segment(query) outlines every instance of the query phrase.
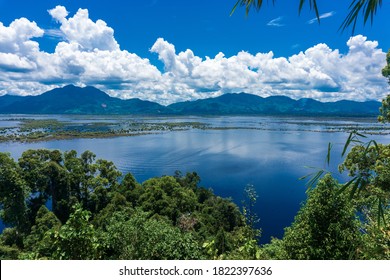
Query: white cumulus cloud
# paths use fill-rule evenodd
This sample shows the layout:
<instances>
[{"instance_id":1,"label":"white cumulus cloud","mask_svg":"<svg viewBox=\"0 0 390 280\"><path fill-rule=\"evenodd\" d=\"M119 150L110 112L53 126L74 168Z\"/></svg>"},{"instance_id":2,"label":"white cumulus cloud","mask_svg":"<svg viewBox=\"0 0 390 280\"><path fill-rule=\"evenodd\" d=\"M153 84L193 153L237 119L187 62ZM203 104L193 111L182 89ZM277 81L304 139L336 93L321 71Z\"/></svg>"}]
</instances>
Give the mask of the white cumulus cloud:
<instances>
[{"instance_id":1,"label":"white cumulus cloud","mask_svg":"<svg viewBox=\"0 0 390 280\"><path fill-rule=\"evenodd\" d=\"M159 37L150 49L152 55L156 55L165 66L162 72L147 59L121 49L114 36L114 30L102 20L92 21L89 17L88 10L80 9L72 16L62 5L48 11L51 16L58 24L58 29L43 30L34 22L24 18L14 20L9 26L4 26L0 21L0 94L16 94L21 95L38 94L58 86L69 84L96 86L114 96L122 98L139 98L168 104L179 101L218 96L225 93L244 92L265 96L276 95L285 95L296 99L308 97L323 101L333 101L343 99L363 100L383 98L389 89L386 81L381 75L381 70L385 64L385 53L378 47L378 43L360 35L352 37L346 42L349 49L347 53L343 54L325 44L319 44L290 57L275 57L273 52L252 54L243 51L229 57L220 52L214 57L199 57L190 49L178 52L172 43ZM40 50L37 39L45 34L60 39L53 53Z\"/></svg>"},{"instance_id":2,"label":"white cumulus cloud","mask_svg":"<svg viewBox=\"0 0 390 280\"><path fill-rule=\"evenodd\" d=\"M65 7L61 6L57 6L56 8L48 11L51 16L61 24L60 29L64 35L66 40L72 43L77 43L79 47L87 51L96 49L103 50L119 50L119 45L114 37L114 30L110 27L102 20L98 20L94 23L89 17L89 13L87 9L79 9L73 17L67 19L68 13Z\"/></svg>"},{"instance_id":3,"label":"white cumulus cloud","mask_svg":"<svg viewBox=\"0 0 390 280\"><path fill-rule=\"evenodd\" d=\"M273 52L252 54L245 52L241 52L234 56L227 57L221 52L213 58L207 57L203 59L194 55L190 50L176 54L174 46L160 38L150 50L156 52L165 66L164 79L176 87L180 86L180 92L176 88L170 87L171 93L182 99L204 98L230 92L245 92L257 94L261 96L280 95L285 95L296 99L306 97L324 101L333 101L343 99L365 100L370 99L381 99L385 94L387 86L385 79L381 75L381 70L385 63L385 53L378 48L378 42L368 41L366 37L359 35L350 39L347 43L350 51L346 54L340 54L338 50L333 50L325 44L319 44L288 58L274 56Z\"/></svg>"},{"instance_id":4,"label":"white cumulus cloud","mask_svg":"<svg viewBox=\"0 0 390 280\"><path fill-rule=\"evenodd\" d=\"M66 21L66 17L67 17L69 13L68 12L64 6L59 6L59 5L52 9L48 10L48 12L52 17L54 19L58 22L62 23Z\"/></svg>"}]
</instances>

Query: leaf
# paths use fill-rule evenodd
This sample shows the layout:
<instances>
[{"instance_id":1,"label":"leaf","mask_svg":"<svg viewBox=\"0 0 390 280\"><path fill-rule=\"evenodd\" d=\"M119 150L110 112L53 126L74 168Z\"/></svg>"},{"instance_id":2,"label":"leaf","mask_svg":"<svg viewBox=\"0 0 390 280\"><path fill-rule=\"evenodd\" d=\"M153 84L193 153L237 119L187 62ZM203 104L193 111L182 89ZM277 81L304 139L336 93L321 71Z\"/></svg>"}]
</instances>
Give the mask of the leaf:
<instances>
[{"instance_id":1,"label":"leaf","mask_svg":"<svg viewBox=\"0 0 390 280\"><path fill-rule=\"evenodd\" d=\"M231 11L230 16L232 16L232 15L235 11L238 6L238 5L240 2L240 0L239 1L238 0L234 6Z\"/></svg>"},{"instance_id":2,"label":"leaf","mask_svg":"<svg viewBox=\"0 0 390 280\"><path fill-rule=\"evenodd\" d=\"M304 168L313 169L318 169L318 167L310 166L304 166Z\"/></svg>"},{"instance_id":3,"label":"leaf","mask_svg":"<svg viewBox=\"0 0 390 280\"><path fill-rule=\"evenodd\" d=\"M316 173L314 172L303 176L298 179L300 180L304 180L309 177L310 177L314 174Z\"/></svg>"},{"instance_id":4,"label":"leaf","mask_svg":"<svg viewBox=\"0 0 390 280\"><path fill-rule=\"evenodd\" d=\"M299 9L299 14L300 14L302 9L305 2L305 0L300 0Z\"/></svg>"},{"instance_id":5,"label":"leaf","mask_svg":"<svg viewBox=\"0 0 390 280\"><path fill-rule=\"evenodd\" d=\"M364 180L360 183L360 187L358 191L358 195L360 195L361 191L365 189L368 185L369 184L368 181Z\"/></svg>"},{"instance_id":6,"label":"leaf","mask_svg":"<svg viewBox=\"0 0 390 280\"><path fill-rule=\"evenodd\" d=\"M346 152L346 151L348 148L352 140L352 139L354 132L351 132L345 144L342 152L342 156L344 156Z\"/></svg>"},{"instance_id":7,"label":"leaf","mask_svg":"<svg viewBox=\"0 0 390 280\"><path fill-rule=\"evenodd\" d=\"M341 189L337 192L338 195L345 191L357 178L358 177L355 177L343 185Z\"/></svg>"},{"instance_id":8,"label":"leaf","mask_svg":"<svg viewBox=\"0 0 390 280\"><path fill-rule=\"evenodd\" d=\"M380 154L380 150L378 144L375 140L371 140L370 143L371 141L374 145L378 156Z\"/></svg>"},{"instance_id":9,"label":"leaf","mask_svg":"<svg viewBox=\"0 0 390 280\"><path fill-rule=\"evenodd\" d=\"M314 186L318 180L325 172L324 170L319 170L316 174L316 175L311 178L306 185L307 185L307 191L312 190Z\"/></svg>"},{"instance_id":10,"label":"leaf","mask_svg":"<svg viewBox=\"0 0 390 280\"><path fill-rule=\"evenodd\" d=\"M367 138L367 136L363 134L359 133L356 131L355 130L354 134L360 137Z\"/></svg>"},{"instance_id":11,"label":"leaf","mask_svg":"<svg viewBox=\"0 0 390 280\"><path fill-rule=\"evenodd\" d=\"M310 173L299 178L298 180L303 180L314 175L315 174L319 172L318 171L319 171L323 169L319 169L318 167L309 166L305 166L303 167L309 169L313 169L317 170L317 171L317 172L314 172Z\"/></svg>"},{"instance_id":12,"label":"leaf","mask_svg":"<svg viewBox=\"0 0 390 280\"><path fill-rule=\"evenodd\" d=\"M326 158L328 166L330 165L330 158L331 150L333 145L329 142L328 145L327 157Z\"/></svg>"},{"instance_id":13,"label":"leaf","mask_svg":"<svg viewBox=\"0 0 390 280\"><path fill-rule=\"evenodd\" d=\"M383 205L382 200L381 198L378 198L378 209L377 222L379 228L380 226L381 220L382 218L384 223L386 226L386 221L384 215Z\"/></svg>"},{"instance_id":14,"label":"leaf","mask_svg":"<svg viewBox=\"0 0 390 280\"><path fill-rule=\"evenodd\" d=\"M241 7L245 6L246 15L248 15L250 10L252 6L258 11L261 7L263 3L263 0L256 0L258 1L252 0L238 0L232 9L230 16L234 13L238 6L242 6ZM271 1L275 4L275 0Z\"/></svg>"},{"instance_id":15,"label":"leaf","mask_svg":"<svg viewBox=\"0 0 390 280\"><path fill-rule=\"evenodd\" d=\"M358 188L362 179L360 176L354 184L350 194L349 198L351 201L354 196L356 192L356 191Z\"/></svg>"},{"instance_id":16,"label":"leaf","mask_svg":"<svg viewBox=\"0 0 390 280\"><path fill-rule=\"evenodd\" d=\"M320 22L320 18L318 6L316 0L309 0L309 2L310 10L314 10L316 15L316 17L318 21L319 22ZM300 0L299 7L298 12L299 10L299 14L301 13L304 3L305 5L306 0Z\"/></svg>"},{"instance_id":17,"label":"leaf","mask_svg":"<svg viewBox=\"0 0 390 280\"><path fill-rule=\"evenodd\" d=\"M363 17L363 22L365 25L367 21L370 16L371 21L371 25L373 22L373 18L377 11L377 8L382 6L382 0L353 0L349 7L350 11L345 19L339 28L339 30L343 31L347 28L352 25L352 34L354 33L359 13L362 13Z\"/></svg>"},{"instance_id":18,"label":"leaf","mask_svg":"<svg viewBox=\"0 0 390 280\"><path fill-rule=\"evenodd\" d=\"M356 26L357 18L357 17L362 7L361 2L360 0L354 0L350 5L349 7L350 11L349 13L341 25L339 29L340 31L340 29L343 31L353 23L352 32L353 35Z\"/></svg>"},{"instance_id":19,"label":"leaf","mask_svg":"<svg viewBox=\"0 0 390 280\"><path fill-rule=\"evenodd\" d=\"M312 0L315 13L316 13L316 16L319 22L320 22L320 17L318 8L317 4L315 0Z\"/></svg>"}]
</instances>

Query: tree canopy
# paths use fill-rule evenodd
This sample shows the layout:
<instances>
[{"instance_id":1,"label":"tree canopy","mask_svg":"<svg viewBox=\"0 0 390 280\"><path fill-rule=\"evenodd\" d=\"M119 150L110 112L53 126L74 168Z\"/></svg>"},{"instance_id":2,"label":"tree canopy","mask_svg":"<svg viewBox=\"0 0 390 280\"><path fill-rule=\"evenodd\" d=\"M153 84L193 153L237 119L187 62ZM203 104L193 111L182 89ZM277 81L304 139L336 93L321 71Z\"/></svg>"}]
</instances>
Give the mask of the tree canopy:
<instances>
[{"instance_id":1,"label":"tree canopy","mask_svg":"<svg viewBox=\"0 0 390 280\"><path fill-rule=\"evenodd\" d=\"M346 186L338 183L329 173L308 194L308 198L297 215L293 224L287 228L282 239L273 239L269 244L259 245L260 230L256 228L259 217L252 211L258 197L255 188L249 184L245 189L246 199L242 211L232 200L217 196L209 189L199 186L200 178L195 172L183 175L179 171L172 176L152 177L141 184L129 173L123 176L112 162L95 158L94 154L87 151L78 156L75 151L63 152L56 150L26 150L16 162L8 153L0 153L0 196L1 217L7 227L0 236L0 259L203 259L389 259L390 229L390 211L388 207L377 208L378 198L384 207L390 200L389 177L389 146L378 145L378 151L374 145L368 148L356 146L351 150L341 168L349 171L351 176L360 176L368 182L364 187L357 185L362 195L351 198L348 192L340 192ZM378 225L378 215L382 221Z\"/></svg>"},{"instance_id":2,"label":"tree canopy","mask_svg":"<svg viewBox=\"0 0 390 280\"><path fill-rule=\"evenodd\" d=\"M179 171L175 175L148 179L140 185L130 173L123 176L112 162L102 159L96 159L93 153L87 151L78 156L75 151L61 152L57 150L38 149L25 151L17 162L8 153L0 153L0 196L1 217L7 228L0 237L0 257L5 258L38 259L202 259L210 257L206 244L215 244L215 253L217 257L227 255L237 246L242 246L246 241L254 239L256 235L235 203L215 195L209 190L199 186L200 177L195 173L189 173L183 176Z\"/></svg>"},{"instance_id":3,"label":"tree canopy","mask_svg":"<svg viewBox=\"0 0 390 280\"><path fill-rule=\"evenodd\" d=\"M380 108L380 112L381 114L378 119L381 122L390 122L390 95L386 95L388 96L382 100L382 107ZM390 48L386 56L386 65L382 70L382 75L388 80L389 86L390 84Z\"/></svg>"}]
</instances>

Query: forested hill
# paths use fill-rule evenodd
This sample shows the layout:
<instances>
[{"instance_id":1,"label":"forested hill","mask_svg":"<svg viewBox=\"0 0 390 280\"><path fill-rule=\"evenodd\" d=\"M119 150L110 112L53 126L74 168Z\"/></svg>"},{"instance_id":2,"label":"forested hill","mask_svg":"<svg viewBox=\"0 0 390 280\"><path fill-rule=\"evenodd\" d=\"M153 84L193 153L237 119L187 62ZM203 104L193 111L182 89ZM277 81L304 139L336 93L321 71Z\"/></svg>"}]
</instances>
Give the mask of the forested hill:
<instances>
[{"instance_id":1,"label":"forested hill","mask_svg":"<svg viewBox=\"0 0 390 280\"><path fill-rule=\"evenodd\" d=\"M160 114L167 111L166 107L159 105L159 104L134 98L135 99L123 100L118 98L110 97L108 94L93 87L85 87L83 88L69 85L62 88L57 88L37 96L33 96L19 97L7 95L0 97L0 113L35 114Z\"/></svg>"},{"instance_id":2,"label":"forested hill","mask_svg":"<svg viewBox=\"0 0 390 280\"><path fill-rule=\"evenodd\" d=\"M243 93L237 94L225 94L219 97L178 103L168 106L174 113L181 114L224 115L305 115L314 116L318 115L325 116L377 116L379 111L380 103L376 101L358 102L345 100L341 101L324 103L311 99L305 99L295 100L285 96L273 96L265 98L255 95Z\"/></svg>"},{"instance_id":3,"label":"forested hill","mask_svg":"<svg viewBox=\"0 0 390 280\"><path fill-rule=\"evenodd\" d=\"M136 98L127 100L111 97L104 92L90 86L82 88L71 85L55 89L36 96L26 96L26 97L6 95L0 97L0 114L120 114L159 115L293 115L316 116L356 116L360 117L377 116L379 112L380 102L376 101L358 102L345 100L341 101L324 103L311 99L304 99L296 100L283 96L273 96L265 98L255 95L245 93L233 94L225 94L218 97L175 103L168 106L164 106L154 102L140 100Z\"/></svg>"}]
</instances>

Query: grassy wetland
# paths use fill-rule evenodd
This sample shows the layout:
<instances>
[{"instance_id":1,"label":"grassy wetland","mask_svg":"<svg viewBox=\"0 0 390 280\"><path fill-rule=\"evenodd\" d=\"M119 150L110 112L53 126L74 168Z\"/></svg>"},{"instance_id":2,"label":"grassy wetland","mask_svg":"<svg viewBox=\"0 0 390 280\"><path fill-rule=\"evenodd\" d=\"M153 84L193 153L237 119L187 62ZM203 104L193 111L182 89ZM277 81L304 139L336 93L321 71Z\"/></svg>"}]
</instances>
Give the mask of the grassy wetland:
<instances>
[{"instance_id":1,"label":"grassy wetland","mask_svg":"<svg viewBox=\"0 0 390 280\"><path fill-rule=\"evenodd\" d=\"M58 115L34 116L25 115L19 116L5 115L0 120L0 142L16 141L21 142L29 142L86 138L102 138L164 133L172 131L196 130L234 130L245 129L270 131L303 132L320 132L324 133L343 132L349 133L355 131L370 135L390 135L390 127L376 122L372 119L365 118L359 119L343 119L335 121L329 118L295 118L250 117L246 118L234 117L225 118L221 117L166 118L162 117L152 118L132 118L128 116L121 116L105 118L100 116L80 116L66 117Z\"/></svg>"}]
</instances>

